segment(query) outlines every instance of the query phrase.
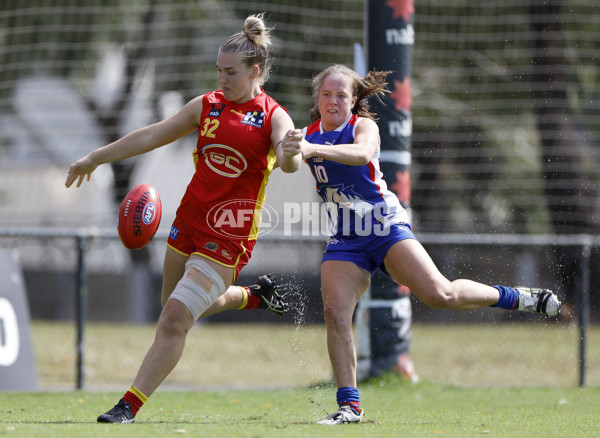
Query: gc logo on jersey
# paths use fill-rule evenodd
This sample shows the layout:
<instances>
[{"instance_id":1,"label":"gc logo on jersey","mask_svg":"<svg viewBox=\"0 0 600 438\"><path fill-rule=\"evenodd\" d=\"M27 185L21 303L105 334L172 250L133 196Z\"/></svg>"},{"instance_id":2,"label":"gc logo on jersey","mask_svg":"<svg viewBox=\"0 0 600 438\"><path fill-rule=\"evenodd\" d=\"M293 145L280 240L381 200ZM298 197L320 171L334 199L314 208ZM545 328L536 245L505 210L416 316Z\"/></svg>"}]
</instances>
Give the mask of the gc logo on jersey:
<instances>
[{"instance_id":1,"label":"gc logo on jersey","mask_svg":"<svg viewBox=\"0 0 600 438\"><path fill-rule=\"evenodd\" d=\"M225 103L212 103L212 105L211 109L209 113L209 117L219 117L225 107Z\"/></svg>"},{"instance_id":2,"label":"gc logo on jersey","mask_svg":"<svg viewBox=\"0 0 600 438\"><path fill-rule=\"evenodd\" d=\"M264 112L260 111L248 111L245 115L241 122L242 124L246 124L254 127L261 128L263 127L264 119Z\"/></svg>"},{"instance_id":3,"label":"gc logo on jersey","mask_svg":"<svg viewBox=\"0 0 600 438\"><path fill-rule=\"evenodd\" d=\"M205 162L210 169L220 175L232 178L239 177L241 174L248 166L247 162L243 155L233 148L222 144L213 144L202 147L202 152Z\"/></svg>"}]
</instances>

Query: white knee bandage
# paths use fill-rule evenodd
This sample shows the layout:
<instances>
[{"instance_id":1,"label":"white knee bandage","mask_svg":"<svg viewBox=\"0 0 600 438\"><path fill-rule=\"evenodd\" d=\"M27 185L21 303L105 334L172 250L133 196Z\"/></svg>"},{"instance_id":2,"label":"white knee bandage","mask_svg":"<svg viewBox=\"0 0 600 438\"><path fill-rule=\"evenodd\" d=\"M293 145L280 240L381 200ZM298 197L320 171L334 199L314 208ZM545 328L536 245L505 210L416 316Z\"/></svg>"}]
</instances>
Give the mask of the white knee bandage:
<instances>
[{"instance_id":1,"label":"white knee bandage","mask_svg":"<svg viewBox=\"0 0 600 438\"><path fill-rule=\"evenodd\" d=\"M178 282L169 299L175 299L183 303L191 313L196 320L213 304L215 300L225 292L225 285L219 274L205 261L201 259L193 258L186 263L186 269L183 278ZM210 291L208 291L186 275L192 268L197 270L205 276L212 284Z\"/></svg>"}]
</instances>

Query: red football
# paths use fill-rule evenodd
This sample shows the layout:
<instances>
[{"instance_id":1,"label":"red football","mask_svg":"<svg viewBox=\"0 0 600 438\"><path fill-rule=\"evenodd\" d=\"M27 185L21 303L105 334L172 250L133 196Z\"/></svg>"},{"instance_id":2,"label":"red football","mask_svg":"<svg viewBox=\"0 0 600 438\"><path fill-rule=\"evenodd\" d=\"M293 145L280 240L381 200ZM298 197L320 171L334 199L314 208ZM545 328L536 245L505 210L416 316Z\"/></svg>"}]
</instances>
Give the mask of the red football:
<instances>
[{"instance_id":1,"label":"red football","mask_svg":"<svg viewBox=\"0 0 600 438\"><path fill-rule=\"evenodd\" d=\"M147 245L156 232L160 223L162 210L160 198L156 189L148 184L140 184L133 188L122 201L119 211L119 215L118 232L123 245L129 249L139 249Z\"/></svg>"}]
</instances>

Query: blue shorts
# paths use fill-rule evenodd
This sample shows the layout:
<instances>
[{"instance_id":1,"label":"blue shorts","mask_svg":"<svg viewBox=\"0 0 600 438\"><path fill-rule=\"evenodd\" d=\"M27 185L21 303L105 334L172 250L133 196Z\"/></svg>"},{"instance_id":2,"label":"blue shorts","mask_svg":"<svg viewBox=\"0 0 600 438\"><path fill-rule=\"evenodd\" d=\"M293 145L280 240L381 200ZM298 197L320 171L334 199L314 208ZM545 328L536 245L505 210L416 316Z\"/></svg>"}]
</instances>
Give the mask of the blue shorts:
<instances>
[{"instance_id":1,"label":"blue shorts","mask_svg":"<svg viewBox=\"0 0 600 438\"><path fill-rule=\"evenodd\" d=\"M399 241L407 239L416 239L408 224L395 224L390 226L389 234L385 235L378 235L374 234L366 236L361 236L355 235L351 236L331 239L326 248L321 262L329 260L345 261L349 261L366 270L372 273L378 268L382 268L387 273L383 265L384 258L391 247Z\"/></svg>"}]
</instances>

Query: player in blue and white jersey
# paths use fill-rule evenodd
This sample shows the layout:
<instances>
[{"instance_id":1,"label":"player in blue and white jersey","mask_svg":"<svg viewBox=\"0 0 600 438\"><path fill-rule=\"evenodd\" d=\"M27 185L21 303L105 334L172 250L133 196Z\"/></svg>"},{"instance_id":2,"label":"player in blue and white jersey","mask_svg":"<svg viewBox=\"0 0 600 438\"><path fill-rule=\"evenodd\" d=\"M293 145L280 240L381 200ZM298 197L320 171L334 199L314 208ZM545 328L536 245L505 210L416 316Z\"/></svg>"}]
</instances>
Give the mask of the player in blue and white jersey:
<instances>
[{"instance_id":1,"label":"player in blue and white jersey","mask_svg":"<svg viewBox=\"0 0 600 438\"><path fill-rule=\"evenodd\" d=\"M358 234L369 234L373 232L388 233L390 224L408 223L408 214L400 204L396 195L388 190L379 167L379 146L365 165L349 164L323 159L320 155L305 160L309 165L317 183L317 191L327 205L330 218L332 239L339 240ZM306 141L313 144L326 145L353 144L358 123L367 124L372 120L362 118L352 113L337 129L323 132L320 120L303 129L303 133Z\"/></svg>"},{"instance_id":2,"label":"player in blue and white jersey","mask_svg":"<svg viewBox=\"0 0 600 438\"><path fill-rule=\"evenodd\" d=\"M367 106L367 98L387 92L385 78L389 72L369 72L364 78L343 65L333 65L317 75L313 81L313 93L315 104L311 111L312 125L302 130L296 130L284 136L283 143L286 147L299 147L314 176L318 193L326 203L331 222L331 236L325 251L321 267L321 286L329 354L338 388L337 393L338 410L318 423L323 424L338 424L360 422L363 417L356 377L356 355L352 329L352 316L359 299L369 286L372 273L380 267L399 283L407 286L417 298L433 308L469 310L490 306L555 316L559 313L560 303L551 290L523 287L489 286L465 279L450 281L441 274L421 244L415 239L408 222L407 214L381 178L378 162L380 141L378 128Z\"/></svg>"}]
</instances>

